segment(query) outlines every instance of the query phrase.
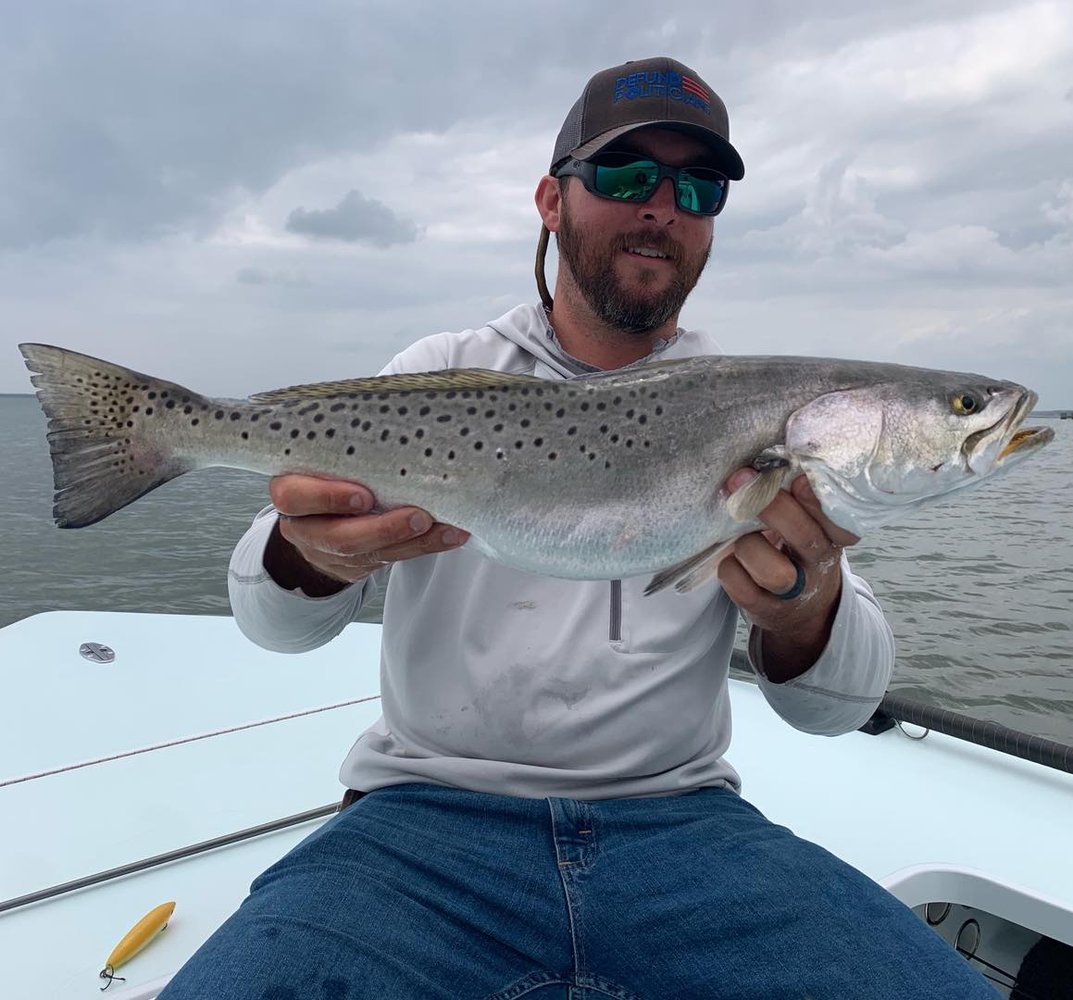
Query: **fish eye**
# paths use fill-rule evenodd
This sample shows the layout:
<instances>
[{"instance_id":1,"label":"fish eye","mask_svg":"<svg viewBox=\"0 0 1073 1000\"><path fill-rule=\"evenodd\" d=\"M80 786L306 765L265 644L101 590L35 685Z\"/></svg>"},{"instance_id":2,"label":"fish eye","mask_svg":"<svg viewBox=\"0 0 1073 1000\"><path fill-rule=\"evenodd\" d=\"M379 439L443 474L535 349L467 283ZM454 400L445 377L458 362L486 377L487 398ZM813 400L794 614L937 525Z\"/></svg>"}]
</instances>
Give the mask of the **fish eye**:
<instances>
[{"instance_id":1,"label":"fish eye","mask_svg":"<svg viewBox=\"0 0 1073 1000\"><path fill-rule=\"evenodd\" d=\"M969 392L965 392L954 396L951 403L954 412L960 415L968 415L977 411L980 407L979 401L976 395Z\"/></svg>"}]
</instances>

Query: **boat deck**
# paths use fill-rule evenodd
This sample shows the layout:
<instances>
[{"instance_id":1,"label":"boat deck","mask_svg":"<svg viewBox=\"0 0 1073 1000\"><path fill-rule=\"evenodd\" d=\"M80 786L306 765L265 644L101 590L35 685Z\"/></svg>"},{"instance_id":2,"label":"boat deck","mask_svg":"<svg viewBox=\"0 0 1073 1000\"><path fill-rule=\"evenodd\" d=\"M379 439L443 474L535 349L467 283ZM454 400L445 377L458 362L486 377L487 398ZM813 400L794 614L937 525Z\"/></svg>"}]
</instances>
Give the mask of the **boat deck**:
<instances>
[{"instance_id":1,"label":"boat deck","mask_svg":"<svg viewBox=\"0 0 1073 1000\"><path fill-rule=\"evenodd\" d=\"M230 618L53 611L0 629L0 653L5 709L0 741L0 901L332 803L341 795L337 768L356 736L378 716L379 625L354 624L329 646L300 657L269 653L246 641ZM744 794L771 818L826 847L886 886L911 906L942 900L974 906L1073 945L1073 871L1067 844L1073 824L1073 776L937 734L915 742L899 731L829 739L797 733L774 716L753 684L732 680L735 731L730 757L744 778ZM122 1000L149 998L240 902L254 877L323 821L316 820L0 914L0 959L11 996L71 1000L100 996L99 971L112 947L143 914L168 899L178 903L168 930L119 972L128 982L112 984L107 995ZM83 642L100 642L116 651L114 663L93 663L78 654Z\"/></svg>"}]
</instances>

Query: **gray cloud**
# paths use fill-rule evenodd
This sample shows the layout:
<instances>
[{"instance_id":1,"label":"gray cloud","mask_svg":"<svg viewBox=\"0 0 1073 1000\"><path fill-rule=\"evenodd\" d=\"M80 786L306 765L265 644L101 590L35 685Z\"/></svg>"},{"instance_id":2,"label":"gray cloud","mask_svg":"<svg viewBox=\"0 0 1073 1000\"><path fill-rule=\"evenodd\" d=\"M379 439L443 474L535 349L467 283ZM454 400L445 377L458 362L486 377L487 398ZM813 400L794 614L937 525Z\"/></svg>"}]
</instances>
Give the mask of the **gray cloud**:
<instances>
[{"instance_id":1,"label":"gray cloud","mask_svg":"<svg viewBox=\"0 0 1073 1000\"><path fill-rule=\"evenodd\" d=\"M278 285L292 287L304 287L311 284L310 280L303 272L293 269L282 269L270 270L262 267L252 266L246 266L239 269L236 273L236 280L239 284L256 286L267 285Z\"/></svg>"},{"instance_id":2,"label":"gray cloud","mask_svg":"<svg viewBox=\"0 0 1073 1000\"><path fill-rule=\"evenodd\" d=\"M1068 129L1073 59L1068 5L1059 0L907 0L901 4L863 5L857 0L764 0L737 6L690 0L656 13L639 0L619 0L613 22L598 5L552 0L533 8L496 1L315 3L299 11L289 0L125 3L103 0L89 11L59 0L38 0L5 22L0 44L0 292L9 333L0 338L0 391L29 387L14 347L16 339L51 340L227 392L324 377L323 351L353 374L375 370L408 338L483 322L533 295L532 260L537 224L531 195L564 115L590 72L626 59L666 52L693 66L725 98L748 173L717 222L713 263L682 321L713 330L729 351L863 356L951 368L975 366L980 337L987 341L987 370L1028 381L1054 406L1067 405L1073 331L1068 262L1073 251L1073 184Z\"/></svg>"},{"instance_id":3,"label":"gray cloud","mask_svg":"<svg viewBox=\"0 0 1073 1000\"><path fill-rule=\"evenodd\" d=\"M411 221L398 216L387 206L378 200L365 198L359 191L351 189L334 208L321 210L308 210L303 207L296 208L287 216L286 227L287 231L325 239L334 239L350 242L366 242L381 247L414 242L418 234L417 226Z\"/></svg>"}]
</instances>

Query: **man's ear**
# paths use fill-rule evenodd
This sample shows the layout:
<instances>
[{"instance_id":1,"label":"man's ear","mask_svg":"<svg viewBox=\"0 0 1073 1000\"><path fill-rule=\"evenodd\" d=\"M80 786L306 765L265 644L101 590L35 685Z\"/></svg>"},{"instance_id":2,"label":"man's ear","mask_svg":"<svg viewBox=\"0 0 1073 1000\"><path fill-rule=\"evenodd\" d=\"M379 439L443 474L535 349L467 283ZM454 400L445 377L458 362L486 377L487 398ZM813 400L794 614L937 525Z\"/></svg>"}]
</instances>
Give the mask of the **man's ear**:
<instances>
[{"instance_id":1,"label":"man's ear","mask_svg":"<svg viewBox=\"0 0 1073 1000\"><path fill-rule=\"evenodd\" d=\"M560 224L561 213L562 193L559 180L549 175L545 175L540 179L535 194L535 200L538 211L545 226L550 232L557 232Z\"/></svg>"}]
</instances>

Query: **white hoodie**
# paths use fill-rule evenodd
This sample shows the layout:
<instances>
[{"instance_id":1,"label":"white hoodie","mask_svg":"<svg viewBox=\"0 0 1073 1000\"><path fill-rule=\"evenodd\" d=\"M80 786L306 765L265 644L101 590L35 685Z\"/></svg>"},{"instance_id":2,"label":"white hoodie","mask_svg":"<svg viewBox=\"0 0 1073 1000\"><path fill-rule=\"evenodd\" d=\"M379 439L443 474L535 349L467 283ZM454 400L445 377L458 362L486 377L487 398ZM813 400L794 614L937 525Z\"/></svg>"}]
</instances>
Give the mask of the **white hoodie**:
<instances>
[{"instance_id":1,"label":"white hoodie","mask_svg":"<svg viewBox=\"0 0 1073 1000\"><path fill-rule=\"evenodd\" d=\"M676 794L707 786L741 787L738 775L723 757L732 736L727 679L738 611L715 582L684 595L671 590L643 597L647 577L613 581L567 581L528 574L491 561L471 546L399 563L331 597L316 599L280 588L263 569L263 551L277 516L272 507L262 510L234 550L229 573L230 598L237 624L250 639L269 650L300 652L321 646L342 632L374 589L386 585L381 658L382 718L359 737L340 768L343 785L363 791L405 782L427 782L492 793L589 799ZM855 729L871 715L886 690L895 658L892 634L868 585L850 571L843 556L843 589L828 646L808 672L782 685L764 678L755 629L748 648L761 690L774 710L791 725L807 732L834 736ZM427 337L395 357L384 373L477 367L559 380L592 370L562 352L540 306L522 305L481 329ZM643 362L719 353L710 336L682 330Z\"/></svg>"}]
</instances>

